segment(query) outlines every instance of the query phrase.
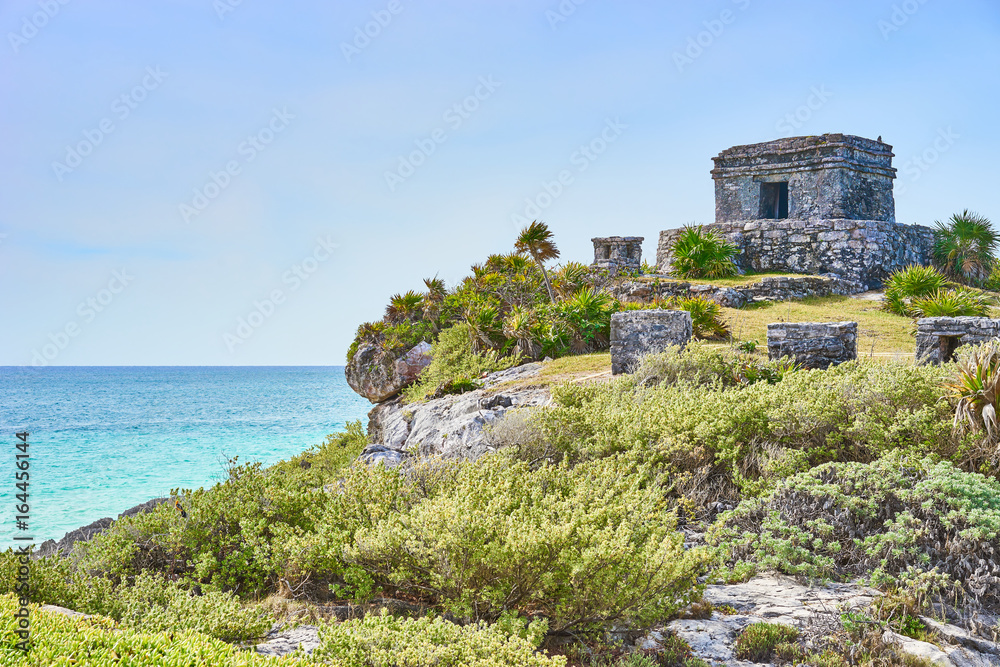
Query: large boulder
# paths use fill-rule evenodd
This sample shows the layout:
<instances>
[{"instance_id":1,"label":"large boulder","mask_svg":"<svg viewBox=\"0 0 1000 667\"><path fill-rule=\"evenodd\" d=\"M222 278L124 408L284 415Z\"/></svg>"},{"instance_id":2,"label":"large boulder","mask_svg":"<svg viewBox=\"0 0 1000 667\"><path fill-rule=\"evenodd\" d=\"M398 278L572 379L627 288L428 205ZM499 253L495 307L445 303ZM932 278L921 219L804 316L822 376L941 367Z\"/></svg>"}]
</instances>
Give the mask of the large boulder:
<instances>
[{"instance_id":1,"label":"large boulder","mask_svg":"<svg viewBox=\"0 0 1000 667\"><path fill-rule=\"evenodd\" d=\"M457 395L452 395L405 405L398 399L375 406L369 413L368 438L373 444L367 448L361 458L366 463L382 462L390 468L406 456L421 458L435 457L475 459L496 449L489 437L488 427L503 417L510 410L539 407L547 404L550 399L549 389L531 386L530 379L539 375L543 364L535 362L492 374L483 380L484 388ZM503 387L510 382L511 389Z\"/></svg>"},{"instance_id":2,"label":"large boulder","mask_svg":"<svg viewBox=\"0 0 1000 667\"><path fill-rule=\"evenodd\" d=\"M345 369L345 373L348 384L353 390L373 403L379 403L389 399L417 380L420 374L431 362L431 344L422 341L397 359L388 358L381 354L380 348L374 344L364 344L359 347Z\"/></svg>"}]
</instances>

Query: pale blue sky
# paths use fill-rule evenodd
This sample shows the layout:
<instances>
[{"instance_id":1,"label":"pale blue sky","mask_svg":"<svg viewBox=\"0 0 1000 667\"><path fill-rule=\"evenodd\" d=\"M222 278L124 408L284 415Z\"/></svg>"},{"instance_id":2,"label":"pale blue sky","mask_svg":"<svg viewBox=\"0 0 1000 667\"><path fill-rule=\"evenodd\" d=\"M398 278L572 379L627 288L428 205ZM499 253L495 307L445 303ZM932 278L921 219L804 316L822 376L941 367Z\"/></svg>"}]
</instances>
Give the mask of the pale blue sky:
<instances>
[{"instance_id":1,"label":"pale blue sky","mask_svg":"<svg viewBox=\"0 0 1000 667\"><path fill-rule=\"evenodd\" d=\"M882 138L895 147L898 221L930 224L968 206L1000 223L997 157L1000 153L1000 5L994 0L828 0L722 0L687 2L362 0L354 2L195 0L132 3L94 0L0 2L0 310L0 365L29 365L33 358L60 365L340 364L358 323L379 318L391 293L421 287L421 278L438 274L452 284L488 253L508 251L528 198L539 200L565 259L592 260L591 236L645 235L644 256L652 260L659 230L714 220L711 157L730 146L797 134L841 132ZM417 149L415 169L399 164ZM551 185L565 169L569 185ZM366 27L374 37L351 44Z\"/></svg>"}]
</instances>

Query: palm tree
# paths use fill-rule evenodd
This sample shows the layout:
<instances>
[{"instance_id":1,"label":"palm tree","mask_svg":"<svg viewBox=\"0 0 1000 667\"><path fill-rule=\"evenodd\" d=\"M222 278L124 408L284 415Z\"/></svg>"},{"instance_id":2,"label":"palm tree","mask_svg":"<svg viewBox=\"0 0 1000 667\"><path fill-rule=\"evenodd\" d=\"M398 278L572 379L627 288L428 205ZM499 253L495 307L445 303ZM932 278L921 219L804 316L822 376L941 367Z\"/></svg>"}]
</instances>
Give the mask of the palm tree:
<instances>
[{"instance_id":1,"label":"palm tree","mask_svg":"<svg viewBox=\"0 0 1000 667\"><path fill-rule=\"evenodd\" d=\"M424 319L430 322L432 327L435 332L438 330L437 321L442 309L447 293L445 282L436 276L433 278L425 278L423 281L427 288L427 292L423 296L422 306Z\"/></svg>"},{"instance_id":2,"label":"palm tree","mask_svg":"<svg viewBox=\"0 0 1000 667\"><path fill-rule=\"evenodd\" d=\"M964 283L982 285L988 277L995 261L993 254L1000 243L1000 237L993 229L988 218L965 209L961 214L952 215L947 223L936 221L934 244L932 253L934 261L947 276Z\"/></svg>"},{"instance_id":3,"label":"palm tree","mask_svg":"<svg viewBox=\"0 0 1000 667\"><path fill-rule=\"evenodd\" d=\"M544 265L544 261L558 258L560 254L552 240L552 234L547 225L536 220L521 231L515 244L515 249L521 252L527 252L539 266L542 272L551 303L555 302L554 296L550 280Z\"/></svg>"},{"instance_id":4,"label":"palm tree","mask_svg":"<svg viewBox=\"0 0 1000 667\"><path fill-rule=\"evenodd\" d=\"M419 320L422 313L423 296L411 290L403 294L395 294L390 299L390 304L386 307L385 320L390 323L397 324L405 322L410 322Z\"/></svg>"}]
</instances>

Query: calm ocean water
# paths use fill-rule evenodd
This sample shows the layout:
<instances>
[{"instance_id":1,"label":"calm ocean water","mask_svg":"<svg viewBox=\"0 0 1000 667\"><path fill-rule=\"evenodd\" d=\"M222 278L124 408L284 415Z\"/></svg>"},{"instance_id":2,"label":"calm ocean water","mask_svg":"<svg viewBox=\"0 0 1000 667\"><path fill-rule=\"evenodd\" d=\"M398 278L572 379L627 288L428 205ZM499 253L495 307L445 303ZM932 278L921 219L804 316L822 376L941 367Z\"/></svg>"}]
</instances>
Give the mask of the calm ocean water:
<instances>
[{"instance_id":1,"label":"calm ocean water","mask_svg":"<svg viewBox=\"0 0 1000 667\"><path fill-rule=\"evenodd\" d=\"M0 367L0 481L0 535L0 549L11 545L14 534L35 536L36 545L105 516L111 516L153 497L168 495L172 488L197 488L223 479L225 461L232 457L269 464L321 443L327 434L342 430L346 422L364 418L371 405L348 387L342 367ZM15 431L29 431L31 529L26 533L15 530Z\"/></svg>"}]
</instances>

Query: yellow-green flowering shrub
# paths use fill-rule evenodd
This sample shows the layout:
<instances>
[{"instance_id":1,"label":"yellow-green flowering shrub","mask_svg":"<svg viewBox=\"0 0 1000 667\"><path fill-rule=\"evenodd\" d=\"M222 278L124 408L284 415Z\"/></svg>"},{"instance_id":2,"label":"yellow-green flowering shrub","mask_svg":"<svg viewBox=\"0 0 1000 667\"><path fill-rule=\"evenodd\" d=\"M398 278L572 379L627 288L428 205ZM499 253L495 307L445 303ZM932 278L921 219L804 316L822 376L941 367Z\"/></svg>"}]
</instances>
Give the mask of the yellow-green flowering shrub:
<instances>
[{"instance_id":1,"label":"yellow-green flowering shrub","mask_svg":"<svg viewBox=\"0 0 1000 667\"><path fill-rule=\"evenodd\" d=\"M126 583L117 585L106 577L90 575L73 567L68 559L51 557L33 561L31 565L29 598L32 602L52 604L88 614L100 614L120 621L124 627L147 631L171 630L175 631L194 630L224 640L250 639L263 636L272 623L265 615L252 607L245 607L231 593L209 592L202 595L195 595L176 582L167 581L161 573L144 572ZM0 556L0 593L14 593L16 558L10 550Z\"/></svg>"},{"instance_id":2,"label":"yellow-green flowering shrub","mask_svg":"<svg viewBox=\"0 0 1000 667\"><path fill-rule=\"evenodd\" d=\"M380 616L371 615L363 619L330 624L320 629L321 644L312 657L319 662L339 667L565 667L566 659L560 656L551 657L537 650L546 633L545 622L535 621L525 627L515 628L510 621L490 625L481 622L462 626L437 618L424 617L413 619L398 618L384 614Z\"/></svg>"},{"instance_id":3,"label":"yellow-green flowering shrub","mask_svg":"<svg viewBox=\"0 0 1000 667\"><path fill-rule=\"evenodd\" d=\"M952 434L950 408L941 385L948 371L937 367L855 361L823 371L794 371L776 383L758 382L746 386L727 387L719 380L721 361L710 353L696 352L695 360L704 359L704 364L679 361L667 365L674 384L656 384L627 377L601 384L560 386L554 392L554 407L539 412L534 422L547 446L572 458L599 457L630 450L639 450L670 472L695 474L711 468L713 475L720 476L719 492L757 495L784 477L828 461L872 461L885 452L900 449L958 458L961 444ZM702 479L692 491L703 494L708 487Z\"/></svg>"},{"instance_id":4,"label":"yellow-green flowering shrub","mask_svg":"<svg viewBox=\"0 0 1000 667\"><path fill-rule=\"evenodd\" d=\"M265 658L192 630L163 632L145 632L117 626L114 620L105 617L71 618L58 613L42 610L35 605L30 605L31 647L27 656L16 647L21 638L15 634L17 619L13 618L19 607L14 595L0 595L0 666L48 667L58 665L81 667L171 667L177 666L232 667L279 666L297 664L294 660L286 658Z\"/></svg>"},{"instance_id":5,"label":"yellow-green flowering shrub","mask_svg":"<svg viewBox=\"0 0 1000 667\"><path fill-rule=\"evenodd\" d=\"M827 577L868 576L875 585L886 585L946 575L972 600L995 606L1000 602L1000 583L994 575L1000 567L1000 482L975 473L964 472L949 463L891 454L873 463L829 463L785 480L765 497L744 501L735 511L725 514L709 532L709 542L722 546L730 563L746 562L788 573Z\"/></svg>"},{"instance_id":6,"label":"yellow-green flowering shrub","mask_svg":"<svg viewBox=\"0 0 1000 667\"><path fill-rule=\"evenodd\" d=\"M509 611L545 615L556 630L595 625L620 618L639 625L664 617L697 596L696 577L705 561L699 551L685 552L674 519L650 470L634 457L620 456L575 466L543 464L534 467L502 452L473 462L429 461L404 476L381 467L352 469L317 523L316 537L294 544L308 562L319 562L328 550L336 551L351 570L355 587L421 599L438 608L464 618L494 620Z\"/></svg>"}]
</instances>

